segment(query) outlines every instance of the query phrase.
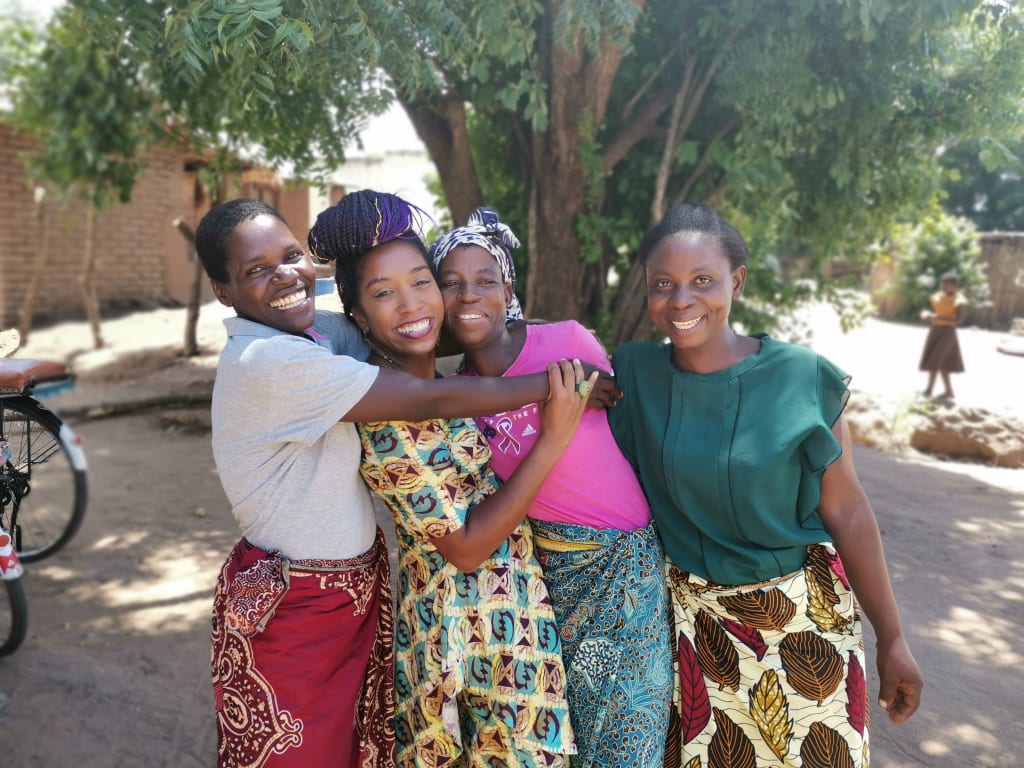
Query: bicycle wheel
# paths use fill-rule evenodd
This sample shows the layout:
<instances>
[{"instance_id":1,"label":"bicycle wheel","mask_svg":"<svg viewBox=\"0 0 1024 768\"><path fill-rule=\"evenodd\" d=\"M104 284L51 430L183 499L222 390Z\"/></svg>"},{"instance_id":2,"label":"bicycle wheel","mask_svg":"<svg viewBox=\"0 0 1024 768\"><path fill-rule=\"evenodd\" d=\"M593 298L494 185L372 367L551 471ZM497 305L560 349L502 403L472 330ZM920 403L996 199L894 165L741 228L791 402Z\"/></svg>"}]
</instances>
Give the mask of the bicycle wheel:
<instances>
[{"instance_id":1,"label":"bicycle wheel","mask_svg":"<svg viewBox=\"0 0 1024 768\"><path fill-rule=\"evenodd\" d=\"M62 548L76 533L84 517L87 498L86 467L84 454L73 431L54 414L30 396L0 398L0 435L6 443L8 457L0 471L0 524L11 533L22 562L32 562L48 556Z\"/></svg>"},{"instance_id":2,"label":"bicycle wheel","mask_svg":"<svg viewBox=\"0 0 1024 768\"><path fill-rule=\"evenodd\" d=\"M4 656L12 653L20 646L26 635L28 623L28 606L21 577L16 579L0 581L4 587L0 587L0 656Z\"/></svg>"}]
</instances>

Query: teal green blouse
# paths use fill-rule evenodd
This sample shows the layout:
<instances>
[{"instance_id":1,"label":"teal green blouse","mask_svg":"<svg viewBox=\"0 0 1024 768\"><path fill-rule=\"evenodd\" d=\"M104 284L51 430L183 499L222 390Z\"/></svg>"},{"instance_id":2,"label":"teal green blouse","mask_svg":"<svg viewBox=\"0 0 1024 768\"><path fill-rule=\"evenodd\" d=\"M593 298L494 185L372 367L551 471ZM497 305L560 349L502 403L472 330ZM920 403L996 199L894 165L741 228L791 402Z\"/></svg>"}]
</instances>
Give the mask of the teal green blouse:
<instances>
[{"instance_id":1,"label":"teal green blouse","mask_svg":"<svg viewBox=\"0 0 1024 768\"><path fill-rule=\"evenodd\" d=\"M615 438L635 469L647 495L667 556L680 568L722 585L750 584L791 573L803 565L807 545L830 540L818 512L823 470L840 456L841 449L831 430L848 401L847 374L809 349L762 336L759 352L724 370L708 374L685 373L672 364L672 345L647 342L627 342L614 354L614 371L625 398L608 414Z\"/></svg>"}]
</instances>

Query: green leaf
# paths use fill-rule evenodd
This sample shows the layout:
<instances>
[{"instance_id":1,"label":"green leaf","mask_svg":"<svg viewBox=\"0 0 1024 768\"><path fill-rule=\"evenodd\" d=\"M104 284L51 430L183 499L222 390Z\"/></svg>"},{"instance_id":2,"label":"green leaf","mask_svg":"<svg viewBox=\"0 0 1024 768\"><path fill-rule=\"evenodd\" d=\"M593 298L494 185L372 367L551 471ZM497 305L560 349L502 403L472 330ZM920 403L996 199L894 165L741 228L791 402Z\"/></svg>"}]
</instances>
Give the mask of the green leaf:
<instances>
[{"instance_id":1,"label":"green leaf","mask_svg":"<svg viewBox=\"0 0 1024 768\"><path fill-rule=\"evenodd\" d=\"M288 20L277 26L271 42L271 49L275 49L279 47L285 39L290 37L298 32L296 25L290 20Z\"/></svg>"},{"instance_id":2,"label":"green leaf","mask_svg":"<svg viewBox=\"0 0 1024 768\"><path fill-rule=\"evenodd\" d=\"M681 165L692 165L697 161L699 149L699 144L695 141L685 141L676 148L674 153L674 157L677 163Z\"/></svg>"},{"instance_id":3,"label":"green leaf","mask_svg":"<svg viewBox=\"0 0 1024 768\"><path fill-rule=\"evenodd\" d=\"M231 14L225 14L219 21L216 26L217 36L221 43L224 43L226 38L225 35L224 30L227 25L232 22L235 17Z\"/></svg>"}]
</instances>

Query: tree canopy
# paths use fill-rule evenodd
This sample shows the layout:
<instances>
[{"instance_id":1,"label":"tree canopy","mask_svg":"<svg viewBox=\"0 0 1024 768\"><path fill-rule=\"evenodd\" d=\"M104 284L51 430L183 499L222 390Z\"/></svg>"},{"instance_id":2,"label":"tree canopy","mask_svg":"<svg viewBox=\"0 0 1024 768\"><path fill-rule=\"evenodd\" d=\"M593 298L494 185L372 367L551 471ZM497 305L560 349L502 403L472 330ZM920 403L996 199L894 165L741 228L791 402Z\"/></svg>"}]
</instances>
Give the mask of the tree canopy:
<instances>
[{"instance_id":1,"label":"tree canopy","mask_svg":"<svg viewBox=\"0 0 1024 768\"><path fill-rule=\"evenodd\" d=\"M715 206L749 238L754 256L750 288L779 301L793 293L783 267L797 257L813 265L828 257L860 255L893 224L934 203L943 178L942 151L965 146L1020 147L1024 36L1021 9L1005 0L685 0L510 0L498 4L464 0L355 0L341 4L302 0L156 0L111 4L103 0L78 0L56 16L39 67L25 72L16 107L104 126L120 114L124 146L101 149L108 165L131 174L130 160L114 160L154 122L184 124L203 143L261 148L267 163L290 162L302 174L334 166L361 121L394 98L405 108L438 168L440 183L456 224L486 200L516 222L526 243L527 312L536 317L604 320L611 341L646 333L641 275L630 257L645 229L676 201L703 200ZM86 116L73 116L75 102L60 87L66 62L102 73Z\"/></svg>"}]
</instances>

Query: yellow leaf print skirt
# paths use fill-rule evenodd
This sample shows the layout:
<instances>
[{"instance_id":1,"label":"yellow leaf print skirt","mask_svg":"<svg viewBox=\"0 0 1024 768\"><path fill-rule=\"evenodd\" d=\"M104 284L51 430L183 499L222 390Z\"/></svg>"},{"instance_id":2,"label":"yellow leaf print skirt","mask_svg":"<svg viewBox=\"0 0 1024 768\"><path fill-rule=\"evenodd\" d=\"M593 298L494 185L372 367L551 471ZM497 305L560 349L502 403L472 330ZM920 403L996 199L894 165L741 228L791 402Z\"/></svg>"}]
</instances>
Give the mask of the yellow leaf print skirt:
<instances>
[{"instance_id":1,"label":"yellow leaf print skirt","mask_svg":"<svg viewBox=\"0 0 1024 768\"><path fill-rule=\"evenodd\" d=\"M666 766L752 768L798 766L802 768L864 768L868 766L868 712L860 613L835 549L828 543L810 546L803 569L774 580L751 585L722 587L668 564L674 615L677 685L674 697L676 716L666 753Z\"/></svg>"}]
</instances>

